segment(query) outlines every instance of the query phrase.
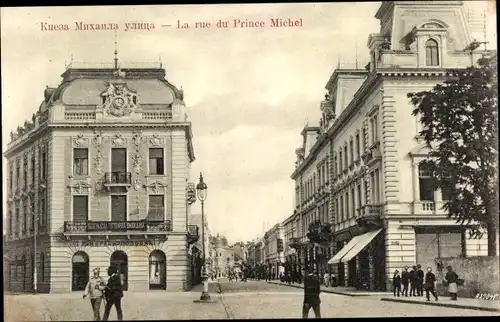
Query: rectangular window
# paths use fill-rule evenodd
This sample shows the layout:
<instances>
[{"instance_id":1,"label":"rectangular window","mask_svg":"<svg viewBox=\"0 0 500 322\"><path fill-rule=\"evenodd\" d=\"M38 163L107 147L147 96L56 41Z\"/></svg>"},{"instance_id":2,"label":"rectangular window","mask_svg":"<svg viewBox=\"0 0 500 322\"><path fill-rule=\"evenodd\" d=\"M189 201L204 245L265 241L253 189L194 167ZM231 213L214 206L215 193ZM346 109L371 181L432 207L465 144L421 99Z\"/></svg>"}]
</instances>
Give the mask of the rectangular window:
<instances>
[{"instance_id":1,"label":"rectangular window","mask_svg":"<svg viewBox=\"0 0 500 322\"><path fill-rule=\"evenodd\" d=\"M24 187L27 188L28 186L28 164L26 156L24 159L23 166L23 179Z\"/></svg>"},{"instance_id":2,"label":"rectangular window","mask_svg":"<svg viewBox=\"0 0 500 322\"><path fill-rule=\"evenodd\" d=\"M374 115L371 120L372 130L372 144L375 144L378 140L378 120L377 115Z\"/></svg>"},{"instance_id":3,"label":"rectangular window","mask_svg":"<svg viewBox=\"0 0 500 322\"><path fill-rule=\"evenodd\" d=\"M353 163L354 161L354 145L352 139L349 143L350 157L350 162Z\"/></svg>"},{"instance_id":4,"label":"rectangular window","mask_svg":"<svg viewBox=\"0 0 500 322\"><path fill-rule=\"evenodd\" d=\"M9 170L9 188L11 193L13 193L13 172L12 168L10 169Z\"/></svg>"},{"instance_id":5,"label":"rectangular window","mask_svg":"<svg viewBox=\"0 0 500 322\"><path fill-rule=\"evenodd\" d=\"M112 195L111 198L111 221L114 221L123 222L127 220L127 196L125 195Z\"/></svg>"},{"instance_id":6,"label":"rectangular window","mask_svg":"<svg viewBox=\"0 0 500 322\"><path fill-rule=\"evenodd\" d=\"M339 203L338 196L335 200L335 210L336 222L337 222L341 221L339 219Z\"/></svg>"},{"instance_id":7,"label":"rectangular window","mask_svg":"<svg viewBox=\"0 0 500 322\"><path fill-rule=\"evenodd\" d=\"M375 176L375 172L371 172L370 175L371 194L371 202L372 204L376 204L377 201L376 196L376 187Z\"/></svg>"},{"instance_id":8,"label":"rectangular window","mask_svg":"<svg viewBox=\"0 0 500 322\"><path fill-rule=\"evenodd\" d=\"M354 216L356 216L356 209L355 194L355 190L353 187L351 190L351 204L353 215Z\"/></svg>"},{"instance_id":9,"label":"rectangular window","mask_svg":"<svg viewBox=\"0 0 500 322\"><path fill-rule=\"evenodd\" d=\"M16 188L19 189L20 187L20 165L19 161L17 162L16 163Z\"/></svg>"},{"instance_id":10,"label":"rectangular window","mask_svg":"<svg viewBox=\"0 0 500 322\"><path fill-rule=\"evenodd\" d=\"M346 191L345 196L345 207L346 209L345 214L345 218L343 219L348 219L350 216L350 209L349 205L350 201L349 197L349 193L350 192Z\"/></svg>"},{"instance_id":11,"label":"rectangular window","mask_svg":"<svg viewBox=\"0 0 500 322\"><path fill-rule=\"evenodd\" d=\"M339 154L339 172L342 172L343 170L343 166L342 164L343 160L342 155L342 151L340 151Z\"/></svg>"},{"instance_id":12,"label":"rectangular window","mask_svg":"<svg viewBox=\"0 0 500 322\"><path fill-rule=\"evenodd\" d=\"M348 149L346 144L344 147L344 158L345 156L344 166L346 169L349 165L348 154Z\"/></svg>"},{"instance_id":13,"label":"rectangular window","mask_svg":"<svg viewBox=\"0 0 500 322\"><path fill-rule=\"evenodd\" d=\"M15 234L20 234L20 209L19 204L17 204L15 210Z\"/></svg>"},{"instance_id":14,"label":"rectangular window","mask_svg":"<svg viewBox=\"0 0 500 322\"><path fill-rule=\"evenodd\" d=\"M76 148L74 149L73 150L73 163L74 175L88 175L88 149L86 148Z\"/></svg>"},{"instance_id":15,"label":"rectangular window","mask_svg":"<svg viewBox=\"0 0 500 322\"><path fill-rule=\"evenodd\" d=\"M46 220L47 206L45 196L43 196L40 200L40 207L39 212L40 210L40 216L39 225L41 226L45 226L46 222Z\"/></svg>"},{"instance_id":16,"label":"rectangular window","mask_svg":"<svg viewBox=\"0 0 500 322\"><path fill-rule=\"evenodd\" d=\"M28 212L28 208L26 202L23 202L23 221L22 225L24 234L27 230L27 226Z\"/></svg>"},{"instance_id":17,"label":"rectangular window","mask_svg":"<svg viewBox=\"0 0 500 322\"><path fill-rule=\"evenodd\" d=\"M88 219L88 215L89 211L88 206L88 196L73 196L73 221L86 222Z\"/></svg>"},{"instance_id":18,"label":"rectangular window","mask_svg":"<svg viewBox=\"0 0 500 322\"><path fill-rule=\"evenodd\" d=\"M380 177L380 173L379 169L376 169L375 172L375 188L376 202L379 203L380 203L381 199L382 199L381 192Z\"/></svg>"},{"instance_id":19,"label":"rectangular window","mask_svg":"<svg viewBox=\"0 0 500 322\"><path fill-rule=\"evenodd\" d=\"M124 148L113 148L111 152L111 171L115 173L121 174L127 172L127 150Z\"/></svg>"},{"instance_id":20,"label":"rectangular window","mask_svg":"<svg viewBox=\"0 0 500 322\"><path fill-rule=\"evenodd\" d=\"M150 148L149 151L149 172L150 174L159 175L163 175L164 173L164 152L163 148Z\"/></svg>"},{"instance_id":21,"label":"rectangular window","mask_svg":"<svg viewBox=\"0 0 500 322\"><path fill-rule=\"evenodd\" d=\"M148 220L155 221L163 221L164 219L164 195L151 195L150 194L149 199Z\"/></svg>"},{"instance_id":22,"label":"rectangular window","mask_svg":"<svg viewBox=\"0 0 500 322\"><path fill-rule=\"evenodd\" d=\"M35 163L36 165L35 161L35 157L33 153L31 160L31 182L34 186L35 182L35 170L36 168Z\"/></svg>"},{"instance_id":23,"label":"rectangular window","mask_svg":"<svg viewBox=\"0 0 500 322\"><path fill-rule=\"evenodd\" d=\"M423 164L419 164L419 185L420 201L434 201L434 190L432 184L432 173L429 168L429 167Z\"/></svg>"},{"instance_id":24,"label":"rectangular window","mask_svg":"<svg viewBox=\"0 0 500 322\"><path fill-rule=\"evenodd\" d=\"M336 176L338 172L338 160L336 155L335 154L334 161L334 176Z\"/></svg>"},{"instance_id":25,"label":"rectangular window","mask_svg":"<svg viewBox=\"0 0 500 322\"><path fill-rule=\"evenodd\" d=\"M360 136L358 132L356 135L355 141L356 139L356 159L359 160L360 158Z\"/></svg>"},{"instance_id":26,"label":"rectangular window","mask_svg":"<svg viewBox=\"0 0 500 322\"><path fill-rule=\"evenodd\" d=\"M344 207L343 196L340 196L340 221L341 223L344 219Z\"/></svg>"},{"instance_id":27,"label":"rectangular window","mask_svg":"<svg viewBox=\"0 0 500 322\"><path fill-rule=\"evenodd\" d=\"M41 153L41 177L42 179L46 179L47 177L47 163L46 152L44 148Z\"/></svg>"},{"instance_id":28,"label":"rectangular window","mask_svg":"<svg viewBox=\"0 0 500 322\"><path fill-rule=\"evenodd\" d=\"M357 186L357 190L358 204L358 208L361 208L363 204L362 201L362 197L361 186L359 183Z\"/></svg>"}]
</instances>

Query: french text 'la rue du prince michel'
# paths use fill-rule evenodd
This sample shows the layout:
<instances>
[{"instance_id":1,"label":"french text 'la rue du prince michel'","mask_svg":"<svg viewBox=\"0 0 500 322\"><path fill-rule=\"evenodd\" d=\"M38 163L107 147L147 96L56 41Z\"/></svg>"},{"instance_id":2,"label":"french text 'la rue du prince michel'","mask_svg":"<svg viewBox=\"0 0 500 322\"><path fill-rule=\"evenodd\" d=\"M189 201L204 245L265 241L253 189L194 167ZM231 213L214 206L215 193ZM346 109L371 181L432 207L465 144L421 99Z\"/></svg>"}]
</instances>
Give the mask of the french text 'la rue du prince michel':
<instances>
[{"instance_id":1,"label":"french text 'la rue du prince michel'","mask_svg":"<svg viewBox=\"0 0 500 322\"><path fill-rule=\"evenodd\" d=\"M178 20L173 24L157 24L150 22L131 22L119 24L117 23L97 23L75 22L73 24L40 22L41 31L99 31L123 29L125 31L149 31L161 28L168 28L185 30L188 29L201 29L216 28L223 29L230 28L237 29L260 28L276 28L303 27L303 18L294 19L290 18L271 18L268 20L258 20L240 19L218 20L213 22L209 21L203 21L189 22Z\"/></svg>"}]
</instances>

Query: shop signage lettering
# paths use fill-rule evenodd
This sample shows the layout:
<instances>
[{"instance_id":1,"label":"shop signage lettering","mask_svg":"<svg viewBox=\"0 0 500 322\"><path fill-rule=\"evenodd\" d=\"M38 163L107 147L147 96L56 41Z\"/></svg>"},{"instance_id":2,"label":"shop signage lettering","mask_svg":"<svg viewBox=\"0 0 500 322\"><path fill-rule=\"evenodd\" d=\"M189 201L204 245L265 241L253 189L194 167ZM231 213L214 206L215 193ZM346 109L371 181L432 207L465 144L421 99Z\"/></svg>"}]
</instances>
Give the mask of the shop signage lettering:
<instances>
[{"instance_id":1,"label":"shop signage lettering","mask_svg":"<svg viewBox=\"0 0 500 322\"><path fill-rule=\"evenodd\" d=\"M112 221L108 222L103 221L101 222L94 222L90 221L86 223L87 227L87 231L106 231L129 230L137 230L144 231L148 228L145 221L137 221L115 222Z\"/></svg>"},{"instance_id":2,"label":"shop signage lettering","mask_svg":"<svg viewBox=\"0 0 500 322\"><path fill-rule=\"evenodd\" d=\"M83 246L97 247L104 246L142 246L153 245L153 242L150 240L102 240L97 240L95 241L85 241L83 242Z\"/></svg>"}]
</instances>

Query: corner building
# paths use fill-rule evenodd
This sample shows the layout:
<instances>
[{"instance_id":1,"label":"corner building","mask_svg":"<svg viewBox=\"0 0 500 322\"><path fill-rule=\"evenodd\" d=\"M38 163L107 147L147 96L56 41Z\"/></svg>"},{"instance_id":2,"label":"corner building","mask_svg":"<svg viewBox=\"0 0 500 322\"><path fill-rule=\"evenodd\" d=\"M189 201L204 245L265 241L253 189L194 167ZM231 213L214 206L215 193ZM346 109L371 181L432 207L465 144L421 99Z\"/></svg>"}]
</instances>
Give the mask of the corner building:
<instances>
[{"instance_id":1,"label":"corner building","mask_svg":"<svg viewBox=\"0 0 500 322\"><path fill-rule=\"evenodd\" d=\"M472 53L467 49L473 38L463 1L384 1L375 16L380 22L380 32L369 35L367 44L371 59L364 69L357 67L365 64L339 64L326 85L328 95L322 103L323 116L319 129L306 126L303 147L297 150L297 167L292 177L296 183L296 212L286 221L292 245L303 243L309 220L305 220L298 234L294 235L293 219L304 212L302 203L316 209L321 196L321 182L312 175L312 181L301 179L323 150L329 151L328 208L329 213L323 221L328 220L333 226L334 254L328 261L337 276L339 285L379 290L390 289L394 270L418 264L440 272L435 258L487 255L487 238L471 239L461 226L447 216L442 207L448 195L448 191L434 191L430 185L430 173L421 163L427 156L429 151L419 134L421 127L417 117L412 115L413 108L406 93L429 90L446 79L445 70L453 68L465 68L477 62L483 52L477 50ZM325 122L325 110L334 118Z\"/></svg>"},{"instance_id":2,"label":"corner building","mask_svg":"<svg viewBox=\"0 0 500 322\"><path fill-rule=\"evenodd\" d=\"M103 276L111 263L117 265L125 280L125 290L163 289L169 291L187 290L190 286L189 243L196 240L197 229L188 229L189 206L191 202L189 176L191 163L195 160L192 143L191 123L187 121L182 92L165 79L165 71L160 64L146 68L117 68L116 59L114 68L80 68L74 64L68 67L62 75L62 83L56 88L45 88L43 101L31 122L27 121L12 134L5 156L8 160L8 195L6 252L10 261L7 268L8 288L19 291L32 289L35 283L39 292L62 292L83 290L93 269L99 267Z\"/></svg>"}]
</instances>

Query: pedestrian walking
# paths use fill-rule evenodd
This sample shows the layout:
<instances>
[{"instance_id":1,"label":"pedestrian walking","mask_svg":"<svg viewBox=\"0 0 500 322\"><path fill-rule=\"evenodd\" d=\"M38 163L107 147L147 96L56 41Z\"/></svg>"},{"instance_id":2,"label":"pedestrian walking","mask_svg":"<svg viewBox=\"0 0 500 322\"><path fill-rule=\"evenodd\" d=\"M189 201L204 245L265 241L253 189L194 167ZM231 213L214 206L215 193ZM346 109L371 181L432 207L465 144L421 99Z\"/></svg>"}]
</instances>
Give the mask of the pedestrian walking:
<instances>
[{"instance_id":1,"label":"pedestrian walking","mask_svg":"<svg viewBox=\"0 0 500 322\"><path fill-rule=\"evenodd\" d=\"M401 277L398 270L395 270L392 283L393 283L393 288L394 296L400 297L401 287Z\"/></svg>"},{"instance_id":2,"label":"pedestrian walking","mask_svg":"<svg viewBox=\"0 0 500 322\"><path fill-rule=\"evenodd\" d=\"M309 312L312 307L316 318L321 318L320 309L320 303L321 303L319 295L321 290L321 283L318 277L314 272L313 267L307 267L307 273L309 273L305 276L304 283L304 300L302 313L304 319L308 318Z\"/></svg>"},{"instance_id":3,"label":"pedestrian walking","mask_svg":"<svg viewBox=\"0 0 500 322\"><path fill-rule=\"evenodd\" d=\"M105 280L99 274L100 268L93 268L93 275L90 279L86 286L83 296L84 300L88 296L90 296L90 301L93 311L93 321L100 321L100 309L103 297L103 292L106 286Z\"/></svg>"},{"instance_id":4,"label":"pedestrian walking","mask_svg":"<svg viewBox=\"0 0 500 322\"><path fill-rule=\"evenodd\" d=\"M325 272L324 277L324 284L327 288L329 286L330 282L330 276L328 272Z\"/></svg>"},{"instance_id":5,"label":"pedestrian walking","mask_svg":"<svg viewBox=\"0 0 500 322\"><path fill-rule=\"evenodd\" d=\"M417 296L417 292L416 294L417 288L417 271L416 273L417 267L415 266L413 266L411 271L409 272L410 288L410 296Z\"/></svg>"},{"instance_id":6,"label":"pedestrian walking","mask_svg":"<svg viewBox=\"0 0 500 322\"><path fill-rule=\"evenodd\" d=\"M409 277L408 267L406 266L403 271L401 275L403 288L402 294L406 297L408 297L408 293Z\"/></svg>"},{"instance_id":7,"label":"pedestrian walking","mask_svg":"<svg viewBox=\"0 0 500 322\"><path fill-rule=\"evenodd\" d=\"M420 264L417 264L417 292L419 296L423 296L424 294L424 286L423 288L424 280L424 272L422 269Z\"/></svg>"},{"instance_id":8,"label":"pedestrian walking","mask_svg":"<svg viewBox=\"0 0 500 322\"><path fill-rule=\"evenodd\" d=\"M107 321L112 307L114 304L117 314L117 320L122 321L123 319L123 314L121 306L121 300L123 296L123 287L120 275L117 268L118 267L110 266L107 272L110 277L107 284L105 291L106 302L104 314L103 321Z\"/></svg>"},{"instance_id":9,"label":"pedestrian walking","mask_svg":"<svg viewBox=\"0 0 500 322\"><path fill-rule=\"evenodd\" d=\"M427 273L425 275L425 288L427 301L430 301L430 292L434 297L436 302L437 300L438 302L438 297L435 291L436 278L434 274L432 272L432 268L428 267L427 269Z\"/></svg>"},{"instance_id":10,"label":"pedestrian walking","mask_svg":"<svg viewBox=\"0 0 500 322\"><path fill-rule=\"evenodd\" d=\"M445 280L447 285L448 285L448 292L450 293L451 299L452 300L457 300L458 286L457 284L458 276L453 270L451 266L447 266L448 271L445 276Z\"/></svg>"}]
</instances>

